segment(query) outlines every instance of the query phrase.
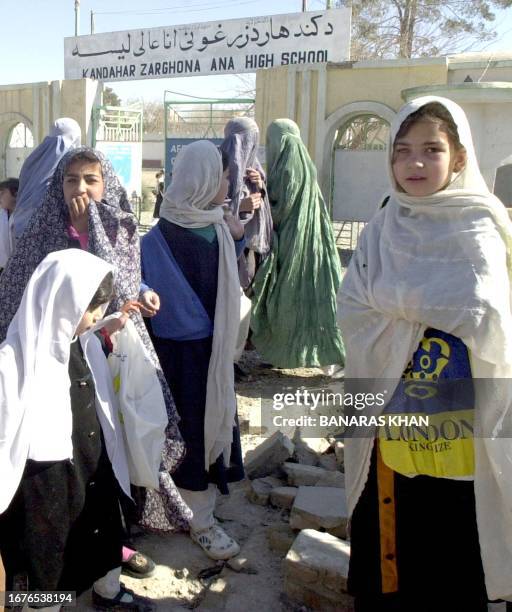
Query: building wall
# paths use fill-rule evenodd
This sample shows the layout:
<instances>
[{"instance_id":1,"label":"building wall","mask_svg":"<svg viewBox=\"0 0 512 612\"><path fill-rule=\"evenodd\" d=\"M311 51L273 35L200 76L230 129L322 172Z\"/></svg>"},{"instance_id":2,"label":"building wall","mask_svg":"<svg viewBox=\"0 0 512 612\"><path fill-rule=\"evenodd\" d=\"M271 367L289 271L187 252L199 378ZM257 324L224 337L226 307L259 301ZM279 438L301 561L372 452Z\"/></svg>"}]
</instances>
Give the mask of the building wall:
<instances>
[{"instance_id":1,"label":"building wall","mask_svg":"<svg viewBox=\"0 0 512 612\"><path fill-rule=\"evenodd\" d=\"M256 83L256 118L261 130L264 144L266 127L275 119L283 117L291 118L299 125L303 139L317 167L320 185L328 200L331 190L331 173L332 149L336 131L352 118L363 113L375 114L390 122L405 99L430 93L455 99L467 112L471 123L478 156L487 182L492 188L496 169L512 157L512 123L509 119L512 115L512 54L487 55L483 54L464 54L439 58L424 58L409 60L377 60L310 66L286 66L258 71Z\"/></svg>"},{"instance_id":2,"label":"building wall","mask_svg":"<svg viewBox=\"0 0 512 612\"><path fill-rule=\"evenodd\" d=\"M54 121L60 117L71 117L78 122L82 130L82 142L88 144L92 143L92 108L100 103L102 84L88 79L81 79L0 86L0 178L5 176L5 162L7 143L11 130L17 123L22 122L26 124L32 132L34 140L34 147L38 145L48 133Z\"/></svg>"}]
</instances>

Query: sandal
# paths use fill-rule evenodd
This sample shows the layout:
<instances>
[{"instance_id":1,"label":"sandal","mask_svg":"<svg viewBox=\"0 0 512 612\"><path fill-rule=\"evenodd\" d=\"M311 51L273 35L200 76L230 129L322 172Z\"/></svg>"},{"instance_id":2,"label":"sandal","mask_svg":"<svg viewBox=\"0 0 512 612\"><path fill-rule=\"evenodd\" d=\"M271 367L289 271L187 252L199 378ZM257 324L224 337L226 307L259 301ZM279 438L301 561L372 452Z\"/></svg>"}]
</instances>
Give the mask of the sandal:
<instances>
[{"instance_id":1,"label":"sandal","mask_svg":"<svg viewBox=\"0 0 512 612\"><path fill-rule=\"evenodd\" d=\"M92 589L92 603L96 610L123 612L154 612L156 609L156 604L150 599L137 595L131 590L127 588L121 583L119 592L115 598L104 598ZM127 601L123 601L123 597Z\"/></svg>"}]
</instances>

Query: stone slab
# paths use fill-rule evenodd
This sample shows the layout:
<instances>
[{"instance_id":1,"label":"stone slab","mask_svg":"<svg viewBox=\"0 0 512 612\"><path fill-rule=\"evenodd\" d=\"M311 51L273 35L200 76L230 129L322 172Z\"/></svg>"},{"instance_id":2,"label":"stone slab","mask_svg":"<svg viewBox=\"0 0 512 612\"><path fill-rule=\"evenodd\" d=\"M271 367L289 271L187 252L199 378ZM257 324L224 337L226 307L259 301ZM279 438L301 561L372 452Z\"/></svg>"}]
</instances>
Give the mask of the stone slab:
<instances>
[{"instance_id":1,"label":"stone slab","mask_svg":"<svg viewBox=\"0 0 512 612\"><path fill-rule=\"evenodd\" d=\"M290 509L294 502L298 489L297 487L291 487L278 487L271 490L270 495L270 501L271 505L282 508L286 509Z\"/></svg>"},{"instance_id":2,"label":"stone slab","mask_svg":"<svg viewBox=\"0 0 512 612\"><path fill-rule=\"evenodd\" d=\"M320 478L329 473L329 471L319 467L297 464L298 463L284 462L283 468L287 476L289 486L314 486Z\"/></svg>"},{"instance_id":3,"label":"stone slab","mask_svg":"<svg viewBox=\"0 0 512 612\"><path fill-rule=\"evenodd\" d=\"M279 487L283 484L282 481L277 478L270 476L262 478L258 478L251 481L247 493L248 499L252 502L259 505L267 505L269 501L269 497L272 489Z\"/></svg>"},{"instance_id":4,"label":"stone slab","mask_svg":"<svg viewBox=\"0 0 512 612\"><path fill-rule=\"evenodd\" d=\"M290 439L279 431L278 431L265 440L257 447L246 454L244 465L246 474L250 478L255 478L267 476L273 473L276 469L280 468L282 463L287 459L291 457L294 451L294 446Z\"/></svg>"},{"instance_id":5,"label":"stone slab","mask_svg":"<svg viewBox=\"0 0 512 612\"><path fill-rule=\"evenodd\" d=\"M327 532L338 537L346 537L348 514L344 489L331 487L301 486L298 491L293 504L290 515L290 526L294 529L314 529Z\"/></svg>"},{"instance_id":6,"label":"stone slab","mask_svg":"<svg viewBox=\"0 0 512 612\"><path fill-rule=\"evenodd\" d=\"M283 562L283 569L285 581L285 592L292 600L305 604L315 610L335 610L348 612L353 610L353 599L346 593L350 552L349 543L334 536L309 529L305 529L299 533Z\"/></svg>"}]
</instances>

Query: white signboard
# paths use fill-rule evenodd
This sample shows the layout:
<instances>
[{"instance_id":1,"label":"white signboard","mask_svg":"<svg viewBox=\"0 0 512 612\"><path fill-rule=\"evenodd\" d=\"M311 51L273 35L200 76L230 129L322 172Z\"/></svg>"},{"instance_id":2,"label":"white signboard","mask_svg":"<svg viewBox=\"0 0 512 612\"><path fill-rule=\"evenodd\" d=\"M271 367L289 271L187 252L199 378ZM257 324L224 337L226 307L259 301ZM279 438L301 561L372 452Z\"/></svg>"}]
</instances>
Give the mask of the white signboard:
<instances>
[{"instance_id":1,"label":"white signboard","mask_svg":"<svg viewBox=\"0 0 512 612\"><path fill-rule=\"evenodd\" d=\"M65 79L89 78L105 81L116 81L184 76L254 72L258 69L293 64L312 64L330 61L338 62L348 60L350 51L350 8L331 10L211 22L65 38Z\"/></svg>"}]
</instances>

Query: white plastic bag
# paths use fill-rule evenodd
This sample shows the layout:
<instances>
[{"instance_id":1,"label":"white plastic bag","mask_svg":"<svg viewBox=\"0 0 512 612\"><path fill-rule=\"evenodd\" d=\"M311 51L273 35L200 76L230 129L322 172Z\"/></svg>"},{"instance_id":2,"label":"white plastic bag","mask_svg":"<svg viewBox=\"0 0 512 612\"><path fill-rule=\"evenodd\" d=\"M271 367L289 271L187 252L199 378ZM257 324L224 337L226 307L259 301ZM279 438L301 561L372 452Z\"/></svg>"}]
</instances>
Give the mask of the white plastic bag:
<instances>
[{"instance_id":1,"label":"white plastic bag","mask_svg":"<svg viewBox=\"0 0 512 612\"><path fill-rule=\"evenodd\" d=\"M114 349L108 358L114 382L114 388L119 399L120 419L122 425L131 483L140 487L159 489L158 475L168 419L163 395L155 367L151 362L144 346L131 320L128 320L124 328L111 336Z\"/></svg>"}]
</instances>

